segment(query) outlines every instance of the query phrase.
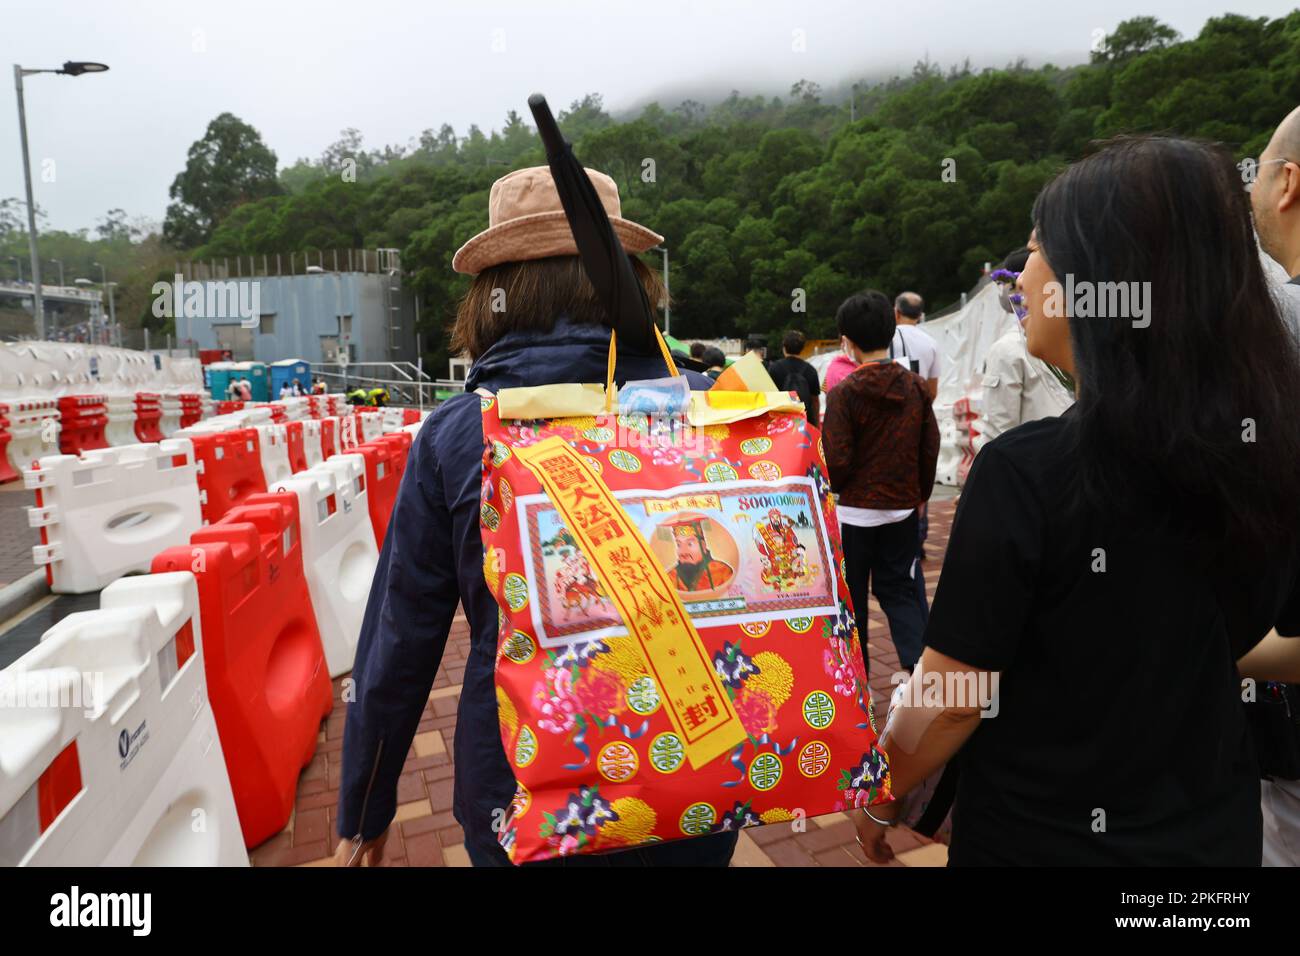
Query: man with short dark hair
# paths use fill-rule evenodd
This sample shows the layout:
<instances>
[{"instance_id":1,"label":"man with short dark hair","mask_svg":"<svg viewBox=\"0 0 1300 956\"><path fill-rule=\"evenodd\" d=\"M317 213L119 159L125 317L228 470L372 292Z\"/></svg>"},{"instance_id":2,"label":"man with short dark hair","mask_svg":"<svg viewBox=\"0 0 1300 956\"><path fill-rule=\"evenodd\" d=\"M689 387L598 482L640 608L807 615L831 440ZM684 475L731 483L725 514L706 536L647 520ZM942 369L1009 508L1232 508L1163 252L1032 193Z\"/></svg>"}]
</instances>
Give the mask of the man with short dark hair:
<instances>
[{"instance_id":1,"label":"man with short dark hair","mask_svg":"<svg viewBox=\"0 0 1300 956\"><path fill-rule=\"evenodd\" d=\"M910 671L919 659L928 612L917 551L918 531L917 508L927 501L933 488L939 447L939 431L926 384L920 377L889 357L889 347L896 329L892 305L881 292L870 290L847 298L836 314L844 348L860 366L828 393L822 440L832 489L836 493L847 577L864 652L869 593L874 593L886 615L901 665Z\"/></svg>"},{"instance_id":2,"label":"man with short dark hair","mask_svg":"<svg viewBox=\"0 0 1300 956\"><path fill-rule=\"evenodd\" d=\"M701 342L695 342L691 344L689 351L690 358L696 360L700 360L703 358L706 348L705 344Z\"/></svg>"},{"instance_id":3,"label":"man with short dark hair","mask_svg":"<svg viewBox=\"0 0 1300 956\"><path fill-rule=\"evenodd\" d=\"M796 329L786 332L782 342L784 357L772 363L767 370L780 391L795 391L805 406L808 422L818 428L820 419L820 381L815 369L800 356L806 345L806 337Z\"/></svg>"}]
</instances>

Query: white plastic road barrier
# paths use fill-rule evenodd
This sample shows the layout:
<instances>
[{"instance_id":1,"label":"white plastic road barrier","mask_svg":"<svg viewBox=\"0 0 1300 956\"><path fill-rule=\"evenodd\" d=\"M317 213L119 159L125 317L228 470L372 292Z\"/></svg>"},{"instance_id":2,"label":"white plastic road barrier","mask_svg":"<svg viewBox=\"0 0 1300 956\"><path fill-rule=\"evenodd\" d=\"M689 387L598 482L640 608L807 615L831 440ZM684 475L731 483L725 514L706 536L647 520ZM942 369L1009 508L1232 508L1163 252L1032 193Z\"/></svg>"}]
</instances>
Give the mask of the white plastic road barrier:
<instances>
[{"instance_id":1,"label":"white plastic road barrier","mask_svg":"<svg viewBox=\"0 0 1300 956\"><path fill-rule=\"evenodd\" d=\"M289 458L287 428L282 424L262 424L255 426L259 433L260 451L265 481L268 487L274 482L289 478L293 473Z\"/></svg>"},{"instance_id":2,"label":"white plastic road barrier","mask_svg":"<svg viewBox=\"0 0 1300 956\"><path fill-rule=\"evenodd\" d=\"M343 415L338 416L335 431L335 445L337 453L343 453L354 449L360 442L361 433L354 414L350 411Z\"/></svg>"},{"instance_id":3,"label":"white plastic road barrier","mask_svg":"<svg viewBox=\"0 0 1300 956\"><path fill-rule=\"evenodd\" d=\"M310 469L323 461L324 457L321 440L322 436L322 426L320 421L309 418L302 420L304 452L307 468Z\"/></svg>"},{"instance_id":4,"label":"white plastic road barrier","mask_svg":"<svg viewBox=\"0 0 1300 956\"><path fill-rule=\"evenodd\" d=\"M38 492L38 505L27 509L30 527L44 530L43 542L32 547L35 565L48 567L51 590L57 593L92 593L127 573L148 571L154 555L169 547L188 543L190 535L202 526L193 443L186 438L87 451L82 456L56 455L41 457L37 467L23 470L25 488Z\"/></svg>"},{"instance_id":5,"label":"white plastic road barrier","mask_svg":"<svg viewBox=\"0 0 1300 956\"><path fill-rule=\"evenodd\" d=\"M307 419L311 417L310 410L310 405L308 397L288 397L277 402L284 407L286 420L290 421Z\"/></svg>"},{"instance_id":6,"label":"white plastic road barrier","mask_svg":"<svg viewBox=\"0 0 1300 956\"><path fill-rule=\"evenodd\" d=\"M405 414L403 408L386 407L381 410L381 416L383 423L383 433L389 433L395 432L403 427Z\"/></svg>"},{"instance_id":7,"label":"white plastic road barrier","mask_svg":"<svg viewBox=\"0 0 1300 956\"><path fill-rule=\"evenodd\" d=\"M0 673L0 866L248 866L248 861L218 734L206 691L197 587L189 571L122 579L103 591L101 610L71 614L45 633L41 643Z\"/></svg>"},{"instance_id":8,"label":"white plastic road barrier","mask_svg":"<svg viewBox=\"0 0 1300 956\"><path fill-rule=\"evenodd\" d=\"M178 393L161 395L162 415L159 427L164 437L172 437L179 430L183 411L183 403Z\"/></svg>"},{"instance_id":9,"label":"white plastic road barrier","mask_svg":"<svg viewBox=\"0 0 1300 956\"><path fill-rule=\"evenodd\" d=\"M372 441L380 437L388 430L384 426L384 414L373 412L365 412L360 415L360 441L364 443Z\"/></svg>"},{"instance_id":10,"label":"white plastic road barrier","mask_svg":"<svg viewBox=\"0 0 1300 956\"><path fill-rule=\"evenodd\" d=\"M290 491L297 495L303 558L307 581L331 678L351 671L378 554L364 490L364 459L358 455L343 455L269 486L270 491Z\"/></svg>"},{"instance_id":11,"label":"white plastic road barrier","mask_svg":"<svg viewBox=\"0 0 1300 956\"><path fill-rule=\"evenodd\" d=\"M42 456L59 454L60 413L55 399L41 400L18 399L9 402L10 432L12 437L7 449L9 460L16 471L20 471Z\"/></svg>"},{"instance_id":12,"label":"white plastic road barrier","mask_svg":"<svg viewBox=\"0 0 1300 956\"><path fill-rule=\"evenodd\" d=\"M106 396L106 405L108 421L105 431L105 438L110 446L121 446L137 444L139 440L135 432L136 402L134 394L115 394Z\"/></svg>"}]
</instances>

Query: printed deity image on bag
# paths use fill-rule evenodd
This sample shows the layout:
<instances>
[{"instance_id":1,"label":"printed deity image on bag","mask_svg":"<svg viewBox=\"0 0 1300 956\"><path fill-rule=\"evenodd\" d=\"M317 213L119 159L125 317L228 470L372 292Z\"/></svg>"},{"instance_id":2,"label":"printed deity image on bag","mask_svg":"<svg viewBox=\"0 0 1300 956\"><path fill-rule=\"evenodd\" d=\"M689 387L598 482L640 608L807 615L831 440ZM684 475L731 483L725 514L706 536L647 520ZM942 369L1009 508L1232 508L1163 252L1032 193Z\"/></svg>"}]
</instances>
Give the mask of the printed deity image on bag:
<instances>
[{"instance_id":1,"label":"printed deity image on bag","mask_svg":"<svg viewBox=\"0 0 1300 956\"><path fill-rule=\"evenodd\" d=\"M718 393L715 388L692 412L695 437L683 442L680 429L640 413L540 418L501 417L502 396L481 398L485 444L481 504L485 578L501 609L496 684L502 740L518 789L499 839L515 864L575 853L596 853L891 802L887 757L878 747L872 703L844 573L840 539L818 434L799 410L783 410L783 393Z\"/></svg>"}]
</instances>

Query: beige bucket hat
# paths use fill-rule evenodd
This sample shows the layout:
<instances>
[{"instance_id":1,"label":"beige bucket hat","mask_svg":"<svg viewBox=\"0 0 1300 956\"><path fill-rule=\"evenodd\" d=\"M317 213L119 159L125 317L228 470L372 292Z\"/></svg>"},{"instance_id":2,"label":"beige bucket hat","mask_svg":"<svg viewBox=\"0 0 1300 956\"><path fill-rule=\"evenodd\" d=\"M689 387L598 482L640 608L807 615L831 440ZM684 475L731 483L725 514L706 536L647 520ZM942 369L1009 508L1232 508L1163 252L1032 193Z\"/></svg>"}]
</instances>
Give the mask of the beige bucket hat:
<instances>
[{"instance_id":1,"label":"beige bucket hat","mask_svg":"<svg viewBox=\"0 0 1300 956\"><path fill-rule=\"evenodd\" d=\"M562 255L577 255L578 251L549 167L541 166L516 170L497 180L492 186L489 201L489 228L467 241L453 256L452 267L458 273L475 274L500 263L530 260ZM663 242L663 237L647 228L622 217L617 185L612 178L596 170L586 169L617 236L627 252L634 254L643 252Z\"/></svg>"}]
</instances>

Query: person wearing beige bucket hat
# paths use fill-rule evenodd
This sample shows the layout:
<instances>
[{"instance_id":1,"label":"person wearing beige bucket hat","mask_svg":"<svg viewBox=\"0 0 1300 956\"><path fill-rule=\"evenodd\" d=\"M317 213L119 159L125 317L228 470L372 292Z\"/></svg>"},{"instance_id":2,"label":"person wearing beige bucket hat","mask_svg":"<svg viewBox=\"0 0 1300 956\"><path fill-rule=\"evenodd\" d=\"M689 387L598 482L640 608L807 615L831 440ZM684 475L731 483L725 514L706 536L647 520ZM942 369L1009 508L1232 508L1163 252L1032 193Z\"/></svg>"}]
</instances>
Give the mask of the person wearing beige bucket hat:
<instances>
[{"instance_id":1,"label":"person wearing beige bucket hat","mask_svg":"<svg viewBox=\"0 0 1300 956\"><path fill-rule=\"evenodd\" d=\"M579 253L549 166L540 166L516 170L497 180L492 186L489 198L489 227L466 242L454 255L451 267L458 273L474 275L495 264ZM587 167L586 172L597 192L618 238L627 252L638 255L663 242L664 237L645 227L622 217L617 185L610 176Z\"/></svg>"},{"instance_id":2,"label":"person wearing beige bucket hat","mask_svg":"<svg viewBox=\"0 0 1300 956\"><path fill-rule=\"evenodd\" d=\"M499 639L496 603L484 577L480 513L483 435L479 392L550 384L604 382L611 338L610 310L589 280L548 167L517 170L495 182L489 198L489 226L457 251L452 268L473 276L452 328L451 351L474 359L462 393L437 406L414 440L375 573L353 668L356 696L347 709L338 804L336 861L345 866L383 861L408 751L419 728L458 608L463 609L471 640L457 705L452 810L464 833L464 849L474 866L510 866L498 839L499 824L516 793L516 780L502 742L493 677ZM564 857L525 866L728 866L739 834L732 831L594 856ZM663 240L656 232L623 218L616 183L601 172L586 170L650 305L667 299L660 277L636 256ZM664 355L629 348L619 333L615 383L660 378L666 374ZM410 863L423 837L407 831L400 824L392 856L405 850ZM708 389L713 380L692 371L681 372L692 389Z\"/></svg>"}]
</instances>

